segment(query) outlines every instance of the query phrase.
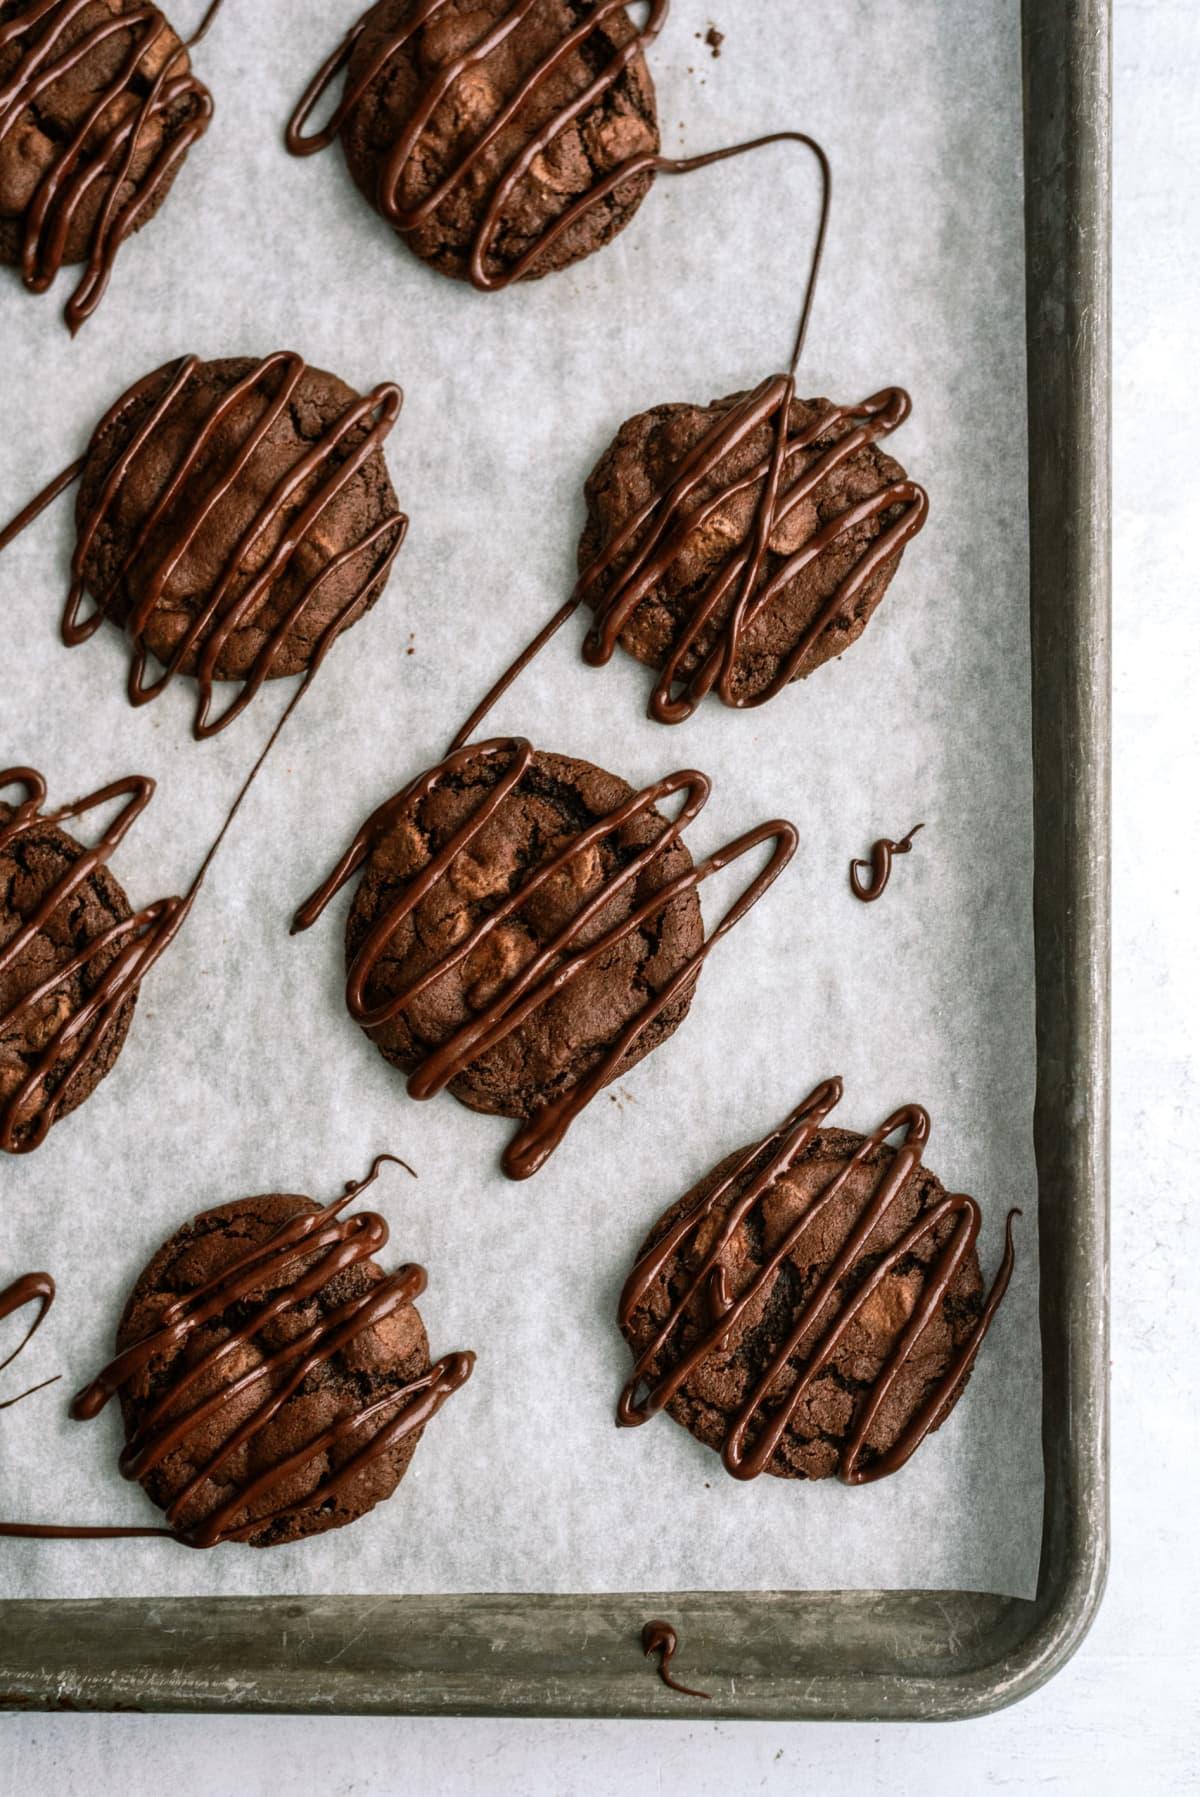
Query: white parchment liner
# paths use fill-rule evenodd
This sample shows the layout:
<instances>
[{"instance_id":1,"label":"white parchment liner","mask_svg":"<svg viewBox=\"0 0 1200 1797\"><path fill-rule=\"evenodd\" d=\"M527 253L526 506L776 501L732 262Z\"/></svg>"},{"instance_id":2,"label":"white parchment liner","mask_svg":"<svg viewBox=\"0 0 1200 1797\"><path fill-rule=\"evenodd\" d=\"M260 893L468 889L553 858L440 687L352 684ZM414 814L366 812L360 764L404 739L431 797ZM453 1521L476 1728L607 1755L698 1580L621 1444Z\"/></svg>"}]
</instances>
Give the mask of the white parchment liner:
<instances>
[{"instance_id":1,"label":"white parchment liner","mask_svg":"<svg viewBox=\"0 0 1200 1797\"><path fill-rule=\"evenodd\" d=\"M624 417L649 405L744 389L786 361L817 211L816 170L790 146L659 186L618 242L567 275L486 298L431 274L395 243L354 192L338 153L299 163L280 144L289 107L353 10L351 0L232 0L196 56L218 110L159 218L121 253L108 299L73 344L58 318L67 280L41 301L0 279L5 352L0 509L6 516L78 451L116 393L167 357L296 350L362 388L394 377L409 396L387 454L412 528L385 599L335 650L242 813L185 932L148 981L118 1070L31 1158L0 1161L0 1281L36 1266L59 1280L58 1306L17 1369L23 1384L61 1370L66 1380L0 1417L0 1515L41 1520L153 1522L156 1513L115 1471L119 1420L70 1424L63 1400L106 1359L127 1286L160 1242L196 1210L256 1190L332 1193L386 1147L414 1162L418 1184L392 1169L370 1196L394 1225L390 1255L428 1266L424 1313L434 1350L477 1349L476 1377L432 1424L397 1497L356 1526L293 1548L192 1553L170 1543L0 1544L0 1589L18 1595L925 1586L1033 1594L1042 1502L1031 1105L1034 1077L1020 74L1017 7L989 0L726 0L717 12L678 0L654 56L666 148L681 153L792 125L821 137L836 168L833 225L799 390L850 401L897 382L912 390L913 417L887 446L931 493L931 516L860 645L761 711L735 715L712 703L678 731L645 719L648 674L625 657L589 671L572 625L499 708L494 727L606 765L639 785L677 767L703 766L716 789L689 842L700 853L769 815L791 816L803 839L792 868L711 961L677 1037L586 1112L540 1177L513 1186L496 1169L509 1124L474 1116L447 1097L419 1106L343 1012L342 903L308 936L289 940L288 917L372 806L437 755L471 703L570 587L585 474ZM1007 1206L1025 1204L1016 1275L963 1403L899 1476L867 1489L729 1480L716 1457L666 1419L618 1434L612 1412L629 1360L612 1315L629 1259L653 1219L709 1165L768 1127L829 1072L847 1079L838 1123L865 1131L910 1098L933 1114L929 1166L982 1203L984 1275L997 1264ZM195 745L185 683L137 713L124 701L125 646L114 630L68 652L56 636L72 533L67 500L0 558L0 761L40 765L57 803L133 769L154 774L160 791L113 865L137 904L184 887L285 694L273 689L222 737ZM927 827L878 906L849 896L848 858L923 819ZM710 924L745 874L746 862L702 893ZM727 34L718 59L701 40L711 21Z\"/></svg>"}]
</instances>

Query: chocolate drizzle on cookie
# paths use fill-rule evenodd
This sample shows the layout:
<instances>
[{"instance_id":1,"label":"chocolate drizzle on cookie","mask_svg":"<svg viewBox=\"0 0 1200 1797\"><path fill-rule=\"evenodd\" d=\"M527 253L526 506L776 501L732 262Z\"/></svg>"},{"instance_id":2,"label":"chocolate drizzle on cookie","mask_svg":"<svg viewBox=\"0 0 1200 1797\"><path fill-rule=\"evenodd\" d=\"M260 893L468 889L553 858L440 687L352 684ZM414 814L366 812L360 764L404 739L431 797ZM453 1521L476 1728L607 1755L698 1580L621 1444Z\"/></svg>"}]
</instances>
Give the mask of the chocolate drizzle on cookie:
<instances>
[{"instance_id":1,"label":"chocolate drizzle on cookie","mask_svg":"<svg viewBox=\"0 0 1200 1797\"><path fill-rule=\"evenodd\" d=\"M410 121L390 149L380 173L375 201L382 216L401 234L418 229L451 196L476 179L481 160L536 93L614 15L626 15L627 0L596 0L576 26L534 67L488 125L417 205L403 206L399 193L413 153L438 108L454 95L456 87L526 21L543 0L514 0L514 4L464 52L434 71L416 97ZM535 130L495 184L476 224L469 253L468 278L477 289L495 292L527 276L540 257L587 213L636 175L675 166L651 151L627 158L580 196L508 267L499 266L489 253L514 190L552 143L575 120L598 103L657 36L667 16L670 0L647 0L647 22L625 42L585 88ZM305 129L311 114L346 67L371 15L364 14L318 71L289 120L284 142L292 155L307 156L329 147L366 93L409 42L443 10L447 0L415 0L403 26L384 36L358 78L349 84L324 128L306 135Z\"/></svg>"},{"instance_id":2,"label":"chocolate drizzle on cookie","mask_svg":"<svg viewBox=\"0 0 1200 1797\"><path fill-rule=\"evenodd\" d=\"M31 1304L37 1304L38 1308L24 1335L15 1347L0 1364L0 1372L9 1367L28 1344L43 1322L54 1300L56 1288L53 1278L46 1272L30 1272L19 1277L0 1292L0 1319L4 1319ZM54 1375L12 1397L0 1400L0 1410L8 1409L57 1381L62 1375Z\"/></svg>"},{"instance_id":3,"label":"chocolate drizzle on cookie","mask_svg":"<svg viewBox=\"0 0 1200 1797\"><path fill-rule=\"evenodd\" d=\"M0 1037L29 1018L46 1018L46 1039L16 1084L0 1093L0 1150L21 1154L38 1148L56 1119L69 1080L97 1054L120 1011L180 927L195 892L187 897L160 900L103 930L0 1014ZM155 785L147 776L129 776L53 812L40 811L47 790L42 776L28 767L0 771L0 791L16 785L25 795L0 826L0 851L45 826L81 817L103 806L119 802L119 809L96 843L73 860L26 920L0 948L0 975L13 968L47 922L71 903L81 886L105 863L149 802ZM75 975L86 972L102 959L106 965L74 1009L65 995Z\"/></svg>"},{"instance_id":4,"label":"chocolate drizzle on cookie","mask_svg":"<svg viewBox=\"0 0 1200 1797\"><path fill-rule=\"evenodd\" d=\"M96 632L152 540L152 565L139 569L142 591L123 624L133 647L127 690L131 703L139 706L158 696L192 656L198 690L193 736L211 737L241 714L273 672L289 638L329 579L365 555L370 560L355 590L318 637L304 672L304 686L312 680L335 638L385 577L406 536L408 518L396 511L322 563L265 637L236 697L216 717L210 716L220 657L236 630L251 627L273 584L285 576L301 550L311 544L323 515L385 441L402 407L403 395L394 383L382 383L346 409L275 483L234 545L222 572L179 636L160 672L147 679L150 650L145 636L173 575L289 407L308 369L300 355L280 351L260 361L217 400L167 476L130 549L87 617L82 617L90 553L120 503L124 484L139 456L155 444L202 364L190 355L152 372L114 404L92 436L98 444L122 411L143 395L155 395L144 418L108 471L92 507L80 518L62 624L63 642L76 646ZM86 456L52 481L0 535L1 550L84 470ZM258 396L265 401L255 420L213 472L207 464L232 416ZM313 490L289 516L296 493L310 481ZM195 485L203 470L203 489L182 500L185 489ZM170 533L165 544L154 533L166 521ZM260 558L262 563L247 580L243 570ZM268 555L260 547L275 536L279 539ZM390 539L381 555L369 555L386 537ZM361 439L345 450L346 440L361 432Z\"/></svg>"},{"instance_id":5,"label":"chocolate drizzle on cookie","mask_svg":"<svg viewBox=\"0 0 1200 1797\"><path fill-rule=\"evenodd\" d=\"M97 183L108 189L95 211L83 274L64 311L72 335L94 311L104 294L119 247L152 207L195 141L206 131L214 110L210 92L189 69L180 67L187 45L169 52L170 27L155 4L133 4L76 32L76 24L93 0L30 0L0 27L0 55L18 45L18 58L0 82L0 145L19 134L48 88L78 67L104 55L104 47L114 38L128 39L128 51L109 78L98 81L93 100L75 127L54 140L56 152L34 187L24 213L20 265L24 285L35 294L49 289L65 259L68 239L83 210L92 204ZM137 166L153 137L159 140L145 169ZM196 36L203 36L218 8L211 5Z\"/></svg>"},{"instance_id":6,"label":"chocolate drizzle on cookie","mask_svg":"<svg viewBox=\"0 0 1200 1797\"><path fill-rule=\"evenodd\" d=\"M164 1534L192 1547L207 1548L256 1535L300 1509L322 1506L397 1442L425 1425L470 1377L476 1356L469 1352L451 1353L406 1384L340 1417L310 1441L239 1486L202 1520L185 1529L178 1520L201 1484L219 1473L243 1445L259 1437L314 1370L392 1313L412 1303L427 1286L424 1268L407 1263L361 1296L337 1304L280 1346L263 1348L250 1370L224 1372L242 1344L258 1342L265 1327L294 1312L348 1269L382 1251L389 1237L388 1224L378 1212L340 1215L395 1156L380 1155L362 1181L348 1182L342 1195L321 1209L290 1217L263 1243L248 1249L214 1278L161 1310L154 1330L125 1348L72 1401L70 1415L80 1421L95 1418L116 1394L168 1354L170 1376L119 1457L124 1477L140 1480L225 1409L245 1410L245 1396L267 1381L268 1390L174 1497L167 1511L168 1528L97 1529L31 1524L0 1524L0 1535L65 1539ZM270 1508L271 1495L322 1454L338 1463L302 1501ZM187 1350L214 1318L238 1319L214 1345Z\"/></svg>"},{"instance_id":7,"label":"chocolate drizzle on cookie","mask_svg":"<svg viewBox=\"0 0 1200 1797\"><path fill-rule=\"evenodd\" d=\"M541 950L462 1025L430 1052L407 1080L413 1098L431 1098L617 944L661 914L671 902L758 847L772 844L769 860L728 910L704 943L624 1027L589 1072L529 1116L506 1150L501 1164L510 1178L522 1179L538 1172L584 1107L613 1078L648 1026L691 986L712 949L754 905L792 858L798 839L793 825L777 819L750 830L632 906L627 916L583 947L576 946L594 918L688 827L707 803L711 785L706 775L690 770L669 775L639 792L577 834L542 863L459 942L403 990L376 1004L368 997L372 976L399 926L480 835L531 766L535 752L525 739L501 738L457 749L369 816L330 875L296 913L292 932L310 927L341 888L359 871L405 810L479 760L504 764L487 796L430 861L387 902L351 962L346 983L347 1010L368 1034L386 1024L449 970L458 966L555 876L625 824L676 794L683 800L678 816L645 848L614 872Z\"/></svg>"},{"instance_id":8,"label":"chocolate drizzle on cookie","mask_svg":"<svg viewBox=\"0 0 1200 1797\"><path fill-rule=\"evenodd\" d=\"M670 1670L670 1664L678 1649L678 1633L671 1624L662 1620L651 1620L644 1625L641 1636L642 1649L644 1657L659 1656L659 1676L664 1684L678 1693L710 1701L712 1694L685 1686L674 1678Z\"/></svg>"},{"instance_id":9,"label":"chocolate drizzle on cookie","mask_svg":"<svg viewBox=\"0 0 1200 1797\"><path fill-rule=\"evenodd\" d=\"M671 644L649 704L649 715L664 725L685 722L712 690L730 708L754 708L767 702L798 676L833 619L851 610L870 583L923 526L929 508L924 490L906 479L891 482L826 522L766 577L770 540L796 510L813 500L823 482L866 445L894 431L908 415L912 402L902 389L890 387L854 406L832 406L795 433L788 426L796 375L775 375L722 413L670 477L628 520L581 576L574 597L591 605L597 617L584 642L583 656L593 667L608 663L627 624L689 542L733 497L756 486L760 491L750 541L734 549L705 586ZM828 550L892 515L820 608L767 681L747 696L733 687L749 630L784 588ZM772 450L749 474L722 486L700 503L691 503L697 490L713 481L720 463L766 423L775 437ZM789 484L789 468L797 456L801 466Z\"/></svg>"},{"instance_id":10,"label":"chocolate drizzle on cookie","mask_svg":"<svg viewBox=\"0 0 1200 1797\"><path fill-rule=\"evenodd\" d=\"M871 903L881 897L889 882L894 857L911 852L915 835L925 827L923 823L912 828L902 840L879 839L873 845L869 859L856 858L850 862L850 884L855 897L865 903ZM867 877L863 877L864 869Z\"/></svg>"},{"instance_id":11,"label":"chocolate drizzle on cookie","mask_svg":"<svg viewBox=\"0 0 1200 1797\"><path fill-rule=\"evenodd\" d=\"M843 1094L841 1080L831 1078L816 1089L776 1130L741 1153L718 1183L643 1252L622 1290L617 1317L624 1329L674 1256L687 1268L682 1284L672 1287L669 1309L639 1356L617 1404L618 1425L638 1426L667 1406L702 1360L721 1349L729 1334L769 1285L804 1231L817 1224L857 1170L868 1164L890 1136L900 1134L899 1146L883 1163L870 1198L810 1289L799 1295L763 1370L732 1420L722 1448L722 1462L733 1476L746 1481L767 1470L783 1437L851 1324L894 1269L945 1222L950 1229L876 1377L858 1397L856 1414L838 1455L838 1477L851 1486L875 1481L898 1470L950 1411L1010 1281L1014 1260L1012 1226L1017 1210L1009 1213L1003 1259L979 1317L941 1375L885 1451L868 1454L867 1438L909 1356L942 1305L955 1273L974 1249L980 1226L980 1209L971 1197L944 1193L907 1228L850 1289L848 1276L863 1261L866 1243L897 1202L918 1166L929 1135L929 1115L917 1105L904 1106L887 1119L844 1163L764 1258L763 1265L733 1294L724 1280L721 1256L741 1226L758 1217L776 1182L800 1161ZM708 1321L663 1371L651 1370L677 1338L686 1312L694 1320L701 1304L708 1305Z\"/></svg>"}]
</instances>

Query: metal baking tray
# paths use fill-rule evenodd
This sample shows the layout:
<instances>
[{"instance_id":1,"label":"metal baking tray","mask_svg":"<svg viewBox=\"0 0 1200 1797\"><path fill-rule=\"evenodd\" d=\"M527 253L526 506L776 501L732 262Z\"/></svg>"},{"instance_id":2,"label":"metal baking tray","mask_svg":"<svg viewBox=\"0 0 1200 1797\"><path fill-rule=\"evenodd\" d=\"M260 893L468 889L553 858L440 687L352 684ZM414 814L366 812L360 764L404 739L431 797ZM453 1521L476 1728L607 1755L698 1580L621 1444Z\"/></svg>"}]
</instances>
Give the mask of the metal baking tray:
<instances>
[{"instance_id":1,"label":"metal baking tray","mask_svg":"<svg viewBox=\"0 0 1200 1797\"><path fill-rule=\"evenodd\" d=\"M688 1665L713 1693L704 1718L945 1719L990 1712L1038 1688L1069 1658L1089 1628L1103 1592L1108 1552L1109 372L1109 0L1023 0L1029 418L1037 1022L1036 1143L1040 1253L1045 1511L1037 1595L1031 1600L968 1592L906 1590L578 1596L327 1597L0 1602L0 1707L680 1717L679 1700L655 1678L638 1651L642 1623L661 1610L678 1626Z\"/></svg>"}]
</instances>

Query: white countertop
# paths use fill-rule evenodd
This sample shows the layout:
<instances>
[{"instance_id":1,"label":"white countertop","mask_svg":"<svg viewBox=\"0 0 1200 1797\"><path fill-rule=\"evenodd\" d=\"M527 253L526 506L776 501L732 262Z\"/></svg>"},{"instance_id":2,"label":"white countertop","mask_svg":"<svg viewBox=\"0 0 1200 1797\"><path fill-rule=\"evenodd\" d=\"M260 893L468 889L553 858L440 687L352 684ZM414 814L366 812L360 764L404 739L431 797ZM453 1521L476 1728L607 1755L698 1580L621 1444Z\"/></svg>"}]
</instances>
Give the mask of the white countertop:
<instances>
[{"instance_id":1,"label":"white countertop","mask_svg":"<svg viewBox=\"0 0 1200 1797\"><path fill-rule=\"evenodd\" d=\"M1200 979L1194 899L1187 884L1200 831L1200 659L1195 562L1200 533L1200 484L1196 482L1197 303L1200 281L1200 8L1193 0L1116 0L1116 167L1115 814L1113 1381L1113 1563L1107 1597L1094 1630L1072 1663L1043 1692L998 1717L948 1727L590 1723L262 1718L0 1717L0 1790L35 1793L114 1792L159 1797L167 1778L176 1797L284 1793L553 1793L555 1797L599 1797L608 1791L695 1794L797 1790L941 1794L989 1787L1167 1795L1200 1789L1200 1553L1192 1481L1200 1470L1200 1181L1190 1153L1200 1072Z\"/></svg>"}]
</instances>

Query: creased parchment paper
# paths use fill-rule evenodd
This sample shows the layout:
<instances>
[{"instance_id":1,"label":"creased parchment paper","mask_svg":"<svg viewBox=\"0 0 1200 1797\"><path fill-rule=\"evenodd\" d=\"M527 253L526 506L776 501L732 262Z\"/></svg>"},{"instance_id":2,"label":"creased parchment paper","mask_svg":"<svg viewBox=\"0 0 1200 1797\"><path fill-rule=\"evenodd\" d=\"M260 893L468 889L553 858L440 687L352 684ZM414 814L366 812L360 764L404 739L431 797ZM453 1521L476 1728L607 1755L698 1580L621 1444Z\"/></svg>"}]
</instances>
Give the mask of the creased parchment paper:
<instances>
[{"instance_id":1,"label":"creased parchment paper","mask_svg":"<svg viewBox=\"0 0 1200 1797\"><path fill-rule=\"evenodd\" d=\"M607 766L639 785L679 766L709 771L714 796L688 840L699 854L767 816L790 816L802 834L794 864L707 966L688 1020L671 1042L585 1112L542 1175L516 1186L497 1172L509 1126L442 1099L418 1105L343 1011L342 900L311 934L289 940L287 921L371 807L438 756L469 706L570 587L586 472L625 416L656 403L709 399L752 385L787 359L816 218L816 170L791 146L660 184L618 242L567 275L491 297L434 277L396 243L355 194L337 151L303 163L285 155L280 138L291 104L354 10L354 0L231 0L195 60L216 95L216 119L157 220L122 252L107 300L73 344L57 317L66 288L35 301L4 271L5 396L0 491L5 516L74 455L117 392L168 357L296 350L362 388L393 377L409 395L387 453L412 529L384 600L337 646L238 819L186 931L148 980L118 1069L33 1157L0 1162L0 1282L30 1267L53 1272L60 1299L9 1380L65 1379L0 1417L0 1516L84 1523L154 1522L158 1513L116 1473L119 1419L69 1423L65 1398L106 1360L126 1290L158 1244L199 1209L259 1190L330 1196L385 1148L409 1158L420 1180L389 1169L369 1198L393 1225L388 1264L415 1258L430 1271L422 1308L434 1352L474 1347L477 1374L432 1424L396 1497L356 1526L295 1547L196 1554L168 1542L0 1544L0 1589L15 1595L533 1591L914 1586L1034 1592L1042 1497L1031 1106L1034 1068L1018 8L985 0L724 0L716 11L678 0L652 58L667 148L688 152L795 125L825 141L837 174L831 234L799 389L846 401L898 382L913 392L913 417L887 445L931 494L931 516L862 642L763 710L739 715L712 704L676 731L647 721L648 672L625 657L590 671L573 624L499 708L493 727ZM836 1122L865 1131L912 1098L933 1114L929 1166L982 1203L984 1275L998 1263L1006 1208L1025 1205L1016 1276L962 1404L901 1474L869 1489L729 1479L717 1457L666 1418L619 1433L612 1415L629 1356L613 1320L619 1286L646 1228L683 1189L835 1071L847 1080ZM66 500L1 558L0 759L42 767L55 804L134 769L155 775L159 793L112 864L136 903L184 888L286 694L276 687L214 742L191 741L189 686L135 712L123 697L127 648L115 630L67 651L56 633L73 531ZM863 907L848 893L847 861L921 820L927 826L880 904ZM710 926L753 864L745 861L702 892ZM727 34L719 58L701 40L711 22Z\"/></svg>"}]
</instances>

